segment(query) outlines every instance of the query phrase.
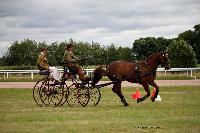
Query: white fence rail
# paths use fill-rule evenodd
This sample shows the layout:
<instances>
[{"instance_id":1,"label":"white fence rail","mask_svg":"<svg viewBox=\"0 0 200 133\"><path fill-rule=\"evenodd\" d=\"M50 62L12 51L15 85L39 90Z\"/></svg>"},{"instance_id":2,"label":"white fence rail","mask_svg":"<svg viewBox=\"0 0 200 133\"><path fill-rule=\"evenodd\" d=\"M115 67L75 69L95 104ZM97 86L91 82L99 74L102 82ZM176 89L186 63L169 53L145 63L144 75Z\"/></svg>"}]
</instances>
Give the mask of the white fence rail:
<instances>
[{"instance_id":1,"label":"white fence rail","mask_svg":"<svg viewBox=\"0 0 200 133\"><path fill-rule=\"evenodd\" d=\"M30 74L30 77L33 81L34 77L34 74L38 74L39 72L39 70L0 70L0 74L3 74L4 80L9 78L9 75L12 74ZM200 67L196 68L171 68L170 70L166 70L163 68L159 68L158 67L157 72L164 72L166 76L167 72L186 72L187 74L187 76L194 77L195 80L196 78L197 77L193 76L193 72L196 71L200 71ZM91 76L94 70L95 69L83 69L86 71L86 75L89 76ZM58 69L61 74L63 71L63 69Z\"/></svg>"}]
</instances>

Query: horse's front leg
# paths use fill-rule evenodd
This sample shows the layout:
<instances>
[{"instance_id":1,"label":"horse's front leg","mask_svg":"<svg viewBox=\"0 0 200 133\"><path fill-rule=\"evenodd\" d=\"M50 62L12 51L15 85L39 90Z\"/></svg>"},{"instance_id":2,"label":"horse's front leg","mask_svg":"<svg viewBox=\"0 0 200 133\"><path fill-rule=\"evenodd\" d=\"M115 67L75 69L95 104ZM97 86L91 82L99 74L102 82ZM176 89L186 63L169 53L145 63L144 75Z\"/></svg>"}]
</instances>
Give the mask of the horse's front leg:
<instances>
[{"instance_id":1,"label":"horse's front leg","mask_svg":"<svg viewBox=\"0 0 200 133\"><path fill-rule=\"evenodd\" d=\"M124 106L128 106L129 105L126 101L126 100L123 95L121 91L121 82L117 83L116 82L113 86L112 91L118 95L120 97L121 101L124 105Z\"/></svg>"},{"instance_id":2,"label":"horse's front leg","mask_svg":"<svg viewBox=\"0 0 200 133\"><path fill-rule=\"evenodd\" d=\"M149 83L152 87L156 88L156 91L154 96L152 97L151 98L152 102L154 102L157 97L157 96L159 92L159 88L155 82L153 81L149 82Z\"/></svg>"},{"instance_id":3,"label":"horse's front leg","mask_svg":"<svg viewBox=\"0 0 200 133\"><path fill-rule=\"evenodd\" d=\"M141 98L137 99L137 103L141 102L142 101L143 101L150 96L150 92L148 83L146 81L142 81L142 84L146 92L146 95Z\"/></svg>"}]
</instances>

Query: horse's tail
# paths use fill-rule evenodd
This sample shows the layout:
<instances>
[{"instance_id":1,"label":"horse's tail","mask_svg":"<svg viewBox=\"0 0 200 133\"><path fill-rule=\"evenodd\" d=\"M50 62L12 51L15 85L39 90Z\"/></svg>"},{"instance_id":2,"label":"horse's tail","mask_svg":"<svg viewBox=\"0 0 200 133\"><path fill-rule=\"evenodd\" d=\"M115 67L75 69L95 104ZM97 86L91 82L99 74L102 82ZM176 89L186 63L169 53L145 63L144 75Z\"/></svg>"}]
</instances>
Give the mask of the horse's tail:
<instances>
[{"instance_id":1,"label":"horse's tail","mask_svg":"<svg viewBox=\"0 0 200 133\"><path fill-rule=\"evenodd\" d=\"M93 73L94 77L93 75L92 82L92 84L93 86L98 83L100 79L104 76L107 76L108 71L104 69L103 70L103 66L99 66L101 67L96 68Z\"/></svg>"}]
</instances>

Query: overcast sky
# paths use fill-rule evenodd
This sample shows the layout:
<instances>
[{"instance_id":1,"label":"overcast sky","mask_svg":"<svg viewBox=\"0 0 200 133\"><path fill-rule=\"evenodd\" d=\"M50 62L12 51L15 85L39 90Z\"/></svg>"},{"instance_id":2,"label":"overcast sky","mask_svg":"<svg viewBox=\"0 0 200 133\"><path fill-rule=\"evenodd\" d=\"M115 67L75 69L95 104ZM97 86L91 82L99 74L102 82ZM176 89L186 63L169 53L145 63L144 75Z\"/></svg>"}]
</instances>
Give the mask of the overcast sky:
<instances>
[{"instance_id":1,"label":"overcast sky","mask_svg":"<svg viewBox=\"0 0 200 133\"><path fill-rule=\"evenodd\" d=\"M131 46L135 39L139 39L141 37L145 37L149 36L156 37L162 36L166 38L170 38L177 37L178 34L187 30L193 30L193 26L200 23L200 0L0 0L0 55L9 47L12 42L26 39L30 39L38 41L42 41L44 40L49 44L56 41L61 42L72 38L76 41L86 41L91 42L93 41L98 42L105 46L113 43L117 46Z\"/></svg>"}]
</instances>

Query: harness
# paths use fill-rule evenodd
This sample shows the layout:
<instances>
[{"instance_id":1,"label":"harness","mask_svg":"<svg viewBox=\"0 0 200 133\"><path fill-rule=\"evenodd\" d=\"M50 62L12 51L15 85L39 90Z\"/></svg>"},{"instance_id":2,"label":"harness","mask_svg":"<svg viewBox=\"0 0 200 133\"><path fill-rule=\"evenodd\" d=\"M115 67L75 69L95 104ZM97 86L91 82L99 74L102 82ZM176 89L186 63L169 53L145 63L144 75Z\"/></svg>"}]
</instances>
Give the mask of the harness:
<instances>
[{"instance_id":1,"label":"harness","mask_svg":"<svg viewBox=\"0 0 200 133\"><path fill-rule=\"evenodd\" d=\"M142 77L146 77L152 75L154 75L156 72L158 65L156 64L152 65L147 62L148 59L145 60L140 62L139 61L135 62L135 64L134 71L127 76L124 80L126 80L132 76L135 76L134 80L135 78L135 82L136 81L140 83L141 83L142 79ZM144 74L140 73L142 72L141 68L141 64L144 64L144 68L145 66L146 70L144 70ZM165 54L162 54L161 58L165 58L166 55L167 57L167 54L163 53ZM168 63L169 65L168 60L164 67L167 67ZM133 75L134 74L136 75Z\"/></svg>"},{"instance_id":2,"label":"harness","mask_svg":"<svg viewBox=\"0 0 200 133\"><path fill-rule=\"evenodd\" d=\"M134 69L137 76L138 77L142 76L141 75L140 62L137 61Z\"/></svg>"},{"instance_id":3,"label":"harness","mask_svg":"<svg viewBox=\"0 0 200 133\"><path fill-rule=\"evenodd\" d=\"M136 75L135 80L136 81L140 83L142 82L142 77L146 77L154 74L155 72L155 70L151 70L149 67L149 65L146 61L142 62L137 61L136 63L135 61L135 64L134 71L127 76L124 80L126 80L132 76L134 73ZM140 65L141 64L143 63L147 69L147 72L146 73L142 75L141 71L142 72Z\"/></svg>"}]
</instances>

